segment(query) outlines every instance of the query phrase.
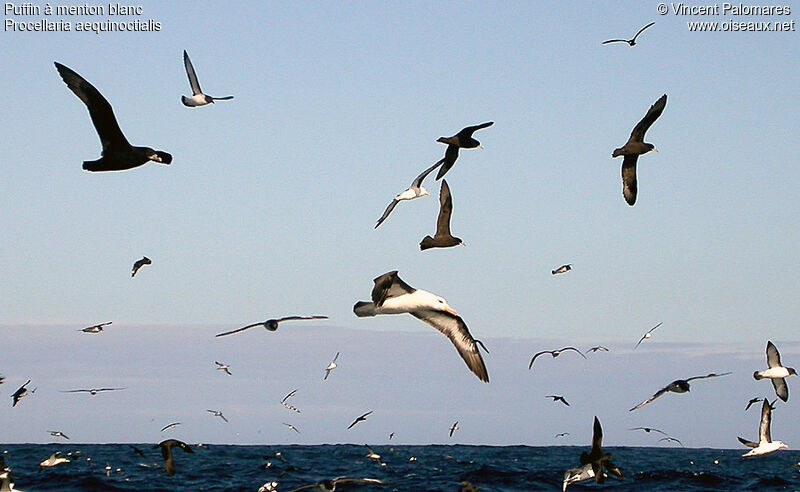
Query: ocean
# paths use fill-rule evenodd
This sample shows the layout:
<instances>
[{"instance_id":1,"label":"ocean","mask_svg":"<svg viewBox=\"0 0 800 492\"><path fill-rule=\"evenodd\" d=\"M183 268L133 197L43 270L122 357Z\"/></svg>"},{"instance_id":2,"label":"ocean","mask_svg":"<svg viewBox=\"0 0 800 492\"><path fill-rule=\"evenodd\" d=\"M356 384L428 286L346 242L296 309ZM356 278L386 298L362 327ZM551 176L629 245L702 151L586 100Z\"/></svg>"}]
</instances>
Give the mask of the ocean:
<instances>
[{"instance_id":1,"label":"ocean","mask_svg":"<svg viewBox=\"0 0 800 492\"><path fill-rule=\"evenodd\" d=\"M160 452L152 443L88 445L64 443L44 445L19 444L2 446L6 464L14 477L15 487L23 491L257 491L265 482L278 481L277 491L285 491L335 477L369 477L391 482L386 486L340 484L336 490L438 491L456 492L465 480L482 491L561 490L564 471L577 466L580 453L590 446L563 446L553 447L439 445L417 446L371 446L385 464L366 458L367 451L364 445L295 445L273 446L211 445L193 446L193 455L174 448L176 474L166 476ZM745 459L740 456L748 449L707 449L628 447L608 447L603 450L614 455L614 462L624 474L624 481L609 477L602 486L591 481L570 485L567 490L682 491L730 490L800 490L799 451L784 450L765 456ZM57 451L70 454L74 461L39 471L38 463Z\"/></svg>"}]
</instances>

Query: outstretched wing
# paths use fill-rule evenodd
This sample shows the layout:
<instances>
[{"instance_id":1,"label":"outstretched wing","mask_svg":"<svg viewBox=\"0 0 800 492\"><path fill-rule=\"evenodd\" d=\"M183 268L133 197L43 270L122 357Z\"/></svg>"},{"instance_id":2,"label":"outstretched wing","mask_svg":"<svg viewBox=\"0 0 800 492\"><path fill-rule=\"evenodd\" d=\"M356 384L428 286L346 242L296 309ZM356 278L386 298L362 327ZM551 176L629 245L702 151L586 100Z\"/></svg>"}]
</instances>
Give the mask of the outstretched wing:
<instances>
[{"instance_id":1,"label":"outstretched wing","mask_svg":"<svg viewBox=\"0 0 800 492\"><path fill-rule=\"evenodd\" d=\"M443 160L439 160L434 164L430 167L424 171L413 180L411 184L412 187L419 188L424 180L427 176L429 174L435 169L442 164Z\"/></svg>"},{"instance_id":2,"label":"outstretched wing","mask_svg":"<svg viewBox=\"0 0 800 492\"><path fill-rule=\"evenodd\" d=\"M724 373L718 374L714 373L710 373L706 375L702 376L699 376L691 377L685 380L686 382L691 381L696 379L700 379L718 377L728 375L732 373L730 372L726 372Z\"/></svg>"},{"instance_id":3,"label":"outstretched wing","mask_svg":"<svg viewBox=\"0 0 800 492\"><path fill-rule=\"evenodd\" d=\"M455 145L449 143L444 156L437 164L441 164L441 168L437 174L436 179L437 180L441 179L449 170L453 166L457 159L459 154L459 147Z\"/></svg>"},{"instance_id":4,"label":"outstretched wing","mask_svg":"<svg viewBox=\"0 0 800 492\"><path fill-rule=\"evenodd\" d=\"M761 418L759 428L759 443L771 443L771 410L772 408L767 399L765 397L762 407Z\"/></svg>"},{"instance_id":5,"label":"outstretched wing","mask_svg":"<svg viewBox=\"0 0 800 492\"><path fill-rule=\"evenodd\" d=\"M777 349L771 341L768 341L766 348L767 363L769 368L777 367L781 367L780 355Z\"/></svg>"},{"instance_id":6,"label":"outstretched wing","mask_svg":"<svg viewBox=\"0 0 800 492\"><path fill-rule=\"evenodd\" d=\"M202 90L201 90L197 76L189 57L185 49L183 55L185 67L191 88L194 95L202 94Z\"/></svg>"},{"instance_id":7,"label":"outstretched wing","mask_svg":"<svg viewBox=\"0 0 800 492\"><path fill-rule=\"evenodd\" d=\"M399 200L393 199L393 201L388 205L383 214L379 219L376 224L374 228L377 229L390 214L399 202Z\"/></svg>"},{"instance_id":8,"label":"outstretched wing","mask_svg":"<svg viewBox=\"0 0 800 492\"><path fill-rule=\"evenodd\" d=\"M628 142L642 142L646 132L649 128L656 120L660 116L664 109L667 101L667 95L664 94L652 105L646 114L634 128L631 134Z\"/></svg>"},{"instance_id":9,"label":"outstretched wing","mask_svg":"<svg viewBox=\"0 0 800 492\"><path fill-rule=\"evenodd\" d=\"M635 41L640 34L645 30L655 24L655 22L651 22L639 30L636 34L631 41L635 42Z\"/></svg>"},{"instance_id":10,"label":"outstretched wing","mask_svg":"<svg viewBox=\"0 0 800 492\"><path fill-rule=\"evenodd\" d=\"M629 411L633 411L642 407L651 402L662 395L666 392L668 391L668 387L666 387L661 389L652 396L629 410Z\"/></svg>"},{"instance_id":11,"label":"outstretched wing","mask_svg":"<svg viewBox=\"0 0 800 492\"><path fill-rule=\"evenodd\" d=\"M531 369L533 364L537 357L546 353L552 354L552 351L542 351L537 353L532 357L532 358L529 364L529 370Z\"/></svg>"},{"instance_id":12,"label":"outstretched wing","mask_svg":"<svg viewBox=\"0 0 800 492\"><path fill-rule=\"evenodd\" d=\"M97 89L77 73L58 62L54 62L56 68L64 81L72 92L87 105L90 116L101 141L103 154L110 149L124 148L130 146L119 126L110 104Z\"/></svg>"},{"instance_id":13,"label":"outstretched wing","mask_svg":"<svg viewBox=\"0 0 800 492\"><path fill-rule=\"evenodd\" d=\"M617 42L621 42L628 43L628 40L620 39L614 39L610 40L607 40L601 43L602 44L607 44Z\"/></svg>"},{"instance_id":14,"label":"outstretched wing","mask_svg":"<svg viewBox=\"0 0 800 492\"><path fill-rule=\"evenodd\" d=\"M218 334L215 336L218 337L225 336L243 331L253 327L265 325L263 324L265 323L261 322L260 323L256 323L252 324L230 331Z\"/></svg>"},{"instance_id":15,"label":"outstretched wing","mask_svg":"<svg viewBox=\"0 0 800 492\"><path fill-rule=\"evenodd\" d=\"M772 378L771 380L776 392L776 394L782 401L786 402L788 399L788 387L786 383L784 378Z\"/></svg>"},{"instance_id":16,"label":"outstretched wing","mask_svg":"<svg viewBox=\"0 0 800 492\"><path fill-rule=\"evenodd\" d=\"M467 326L461 317L449 313L445 311L425 310L412 311L410 314L435 328L449 338L468 367L482 382L489 382L488 373L476 343L469 331Z\"/></svg>"},{"instance_id":17,"label":"outstretched wing","mask_svg":"<svg viewBox=\"0 0 800 492\"><path fill-rule=\"evenodd\" d=\"M480 124L466 127L461 130L458 134L459 139L467 139L471 138L473 133L478 130L491 126L495 122L487 122Z\"/></svg>"},{"instance_id":18,"label":"outstretched wing","mask_svg":"<svg viewBox=\"0 0 800 492\"><path fill-rule=\"evenodd\" d=\"M451 236L450 227L450 222L452 211L452 198L450 190L446 180L442 180L440 192L440 208L437 220L436 236Z\"/></svg>"},{"instance_id":19,"label":"outstretched wing","mask_svg":"<svg viewBox=\"0 0 800 492\"><path fill-rule=\"evenodd\" d=\"M637 184L636 167L638 155L624 155L621 171L623 186L623 195L627 203L631 206L635 204L637 196L638 188ZM639 342L640 344L644 337Z\"/></svg>"},{"instance_id":20,"label":"outstretched wing","mask_svg":"<svg viewBox=\"0 0 800 492\"><path fill-rule=\"evenodd\" d=\"M374 286L371 295L372 300L376 307L380 307L386 299L412 293L416 290L399 278L397 269L380 276L374 279Z\"/></svg>"},{"instance_id":21,"label":"outstretched wing","mask_svg":"<svg viewBox=\"0 0 800 492\"><path fill-rule=\"evenodd\" d=\"M737 438L740 442L746 446L751 448L755 448L758 447L758 443L753 442L737 436Z\"/></svg>"}]
</instances>

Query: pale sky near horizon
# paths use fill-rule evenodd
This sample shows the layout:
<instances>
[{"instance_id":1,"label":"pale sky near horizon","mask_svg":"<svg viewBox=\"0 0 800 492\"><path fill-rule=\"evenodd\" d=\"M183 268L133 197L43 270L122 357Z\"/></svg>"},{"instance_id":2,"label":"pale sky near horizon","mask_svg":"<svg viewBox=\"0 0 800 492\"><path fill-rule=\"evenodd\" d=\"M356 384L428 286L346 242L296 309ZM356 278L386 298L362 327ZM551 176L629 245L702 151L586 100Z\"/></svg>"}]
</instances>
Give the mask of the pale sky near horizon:
<instances>
[{"instance_id":1,"label":"pale sky near horizon","mask_svg":"<svg viewBox=\"0 0 800 492\"><path fill-rule=\"evenodd\" d=\"M748 398L772 395L769 382L753 382L752 371L765 369L764 344L775 340L789 366L798 352L798 155L796 151L800 47L796 32L689 32L687 21L792 21L797 14L763 17L658 15L656 2L438 2L291 2L244 2L198 8L194 2L141 2L143 15L116 20L157 20L162 30L142 33L3 32L5 113L0 123L5 142L0 217L4 233L0 328L8 352L0 398L30 377L38 391L15 408L0 403L0 416L14 421L6 442L47 442L45 415L81 411L79 397L58 392L72 387L129 386L128 390L90 400L105 417L135 410L135 432L66 419L87 442L158 440L162 419L197 420L183 438L218 442L346 442L352 435L330 431L363 407L380 406L386 422L364 430L372 441L428 412L430 426L458 419L453 410L475 404L477 434L459 433L467 443L547 445L548 426L524 434L504 424L532 425L525 393L543 413L553 408L538 393L573 389L602 402L610 427L630 424L626 410L674 379L731 369L731 377L693 383L691 395L667 395L642 410L654 416L641 426L675 422L672 432L695 446L736 447L715 428L713 416L687 428L673 418L676 409L699 409L703 391L719 391L734 413L724 429L754 439L758 415L741 413ZM356 319L352 303L369 298L373 278L395 268L408 284L440 294L461 314L475 337L500 346L485 358L492 383L479 385L446 339L409 315ZM172 166L153 163L120 173L86 173L80 163L99 158L100 144L85 107L56 74L54 60L80 73L108 99L128 140L172 153ZM390 200L446 150L436 139L486 120L496 124L475 134L485 149L464 150L447 177L455 202L451 228L468 246L420 252L418 242L435 229L439 187L431 175L424 184L433 196L399 204L379 230L372 227ZM630 208L621 196L620 159L610 158L655 100L666 92L667 107L645 136L659 151L639 158L639 201ZM619 348L576 366L568 354L543 362L563 369L557 390L534 384L526 363L532 353L564 343L586 348L602 342ZM283 436L279 420L292 417L271 402L305 381L303 407L331 419L306 420L302 436ZM264 319L295 314L327 314L329 322L283 326L276 334L257 329L219 340L213 334ZM193 110L180 104L180 96L191 93L181 59L187 49L205 93L236 98ZM338 350L361 367L333 394L314 379ZM188 393L165 408L137 407L143 389L163 376ZM281 379L265 387L274 416L265 421L251 386L276 371ZM202 414L213 405L238 418L234 433ZM800 447L791 400L775 417ZM597 372L613 374L618 403L602 387L584 388ZM431 361L454 378L402 375ZM244 365L229 380L213 370L213 359ZM628 352L646 330L662 320L665 324L634 354ZM631 36L652 20L635 47L601 41ZM586 402L572 415L589 429L595 409ZM74 331L110 319L115 324L96 336ZM708 365L683 353L695 344L713 357ZM154 260L132 280L129 268L143 254ZM424 443L430 428L421 425L405 442ZM402 333L423 346L390 352L391 344L404 344ZM615 444L650 444L625 433ZM549 271L566 262L574 269L555 278ZM4 15L4 22L44 18ZM61 20L106 21L108 15ZM588 443L576 428L574 445ZM655 365L636 378L644 361ZM492 415L494 399L505 402ZM321 341L302 333L327 334Z\"/></svg>"}]
</instances>

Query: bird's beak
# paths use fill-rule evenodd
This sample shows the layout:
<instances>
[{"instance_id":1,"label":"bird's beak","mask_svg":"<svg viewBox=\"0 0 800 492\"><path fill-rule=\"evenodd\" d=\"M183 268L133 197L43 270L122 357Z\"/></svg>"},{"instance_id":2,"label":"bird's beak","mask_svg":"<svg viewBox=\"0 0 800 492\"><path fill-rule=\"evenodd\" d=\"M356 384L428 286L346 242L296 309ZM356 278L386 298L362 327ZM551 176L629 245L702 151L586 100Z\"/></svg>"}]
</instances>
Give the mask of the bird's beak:
<instances>
[{"instance_id":1,"label":"bird's beak","mask_svg":"<svg viewBox=\"0 0 800 492\"><path fill-rule=\"evenodd\" d=\"M458 316L458 313L452 308L448 306L445 309L445 311L453 315L454 316Z\"/></svg>"},{"instance_id":2,"label":"bird's beak","mask_svg":"<svg viewBox=\"0 0 800 492\"><path fill-rule=\"evenodd\" d=\"M653 147L653 149L652 150L656 152L659 152L657 148Z\"/></svg>"},{"instance_id":3,"label":"bird's beak","mask_svg":"<svg viewBox=\"0 0 800 492\"><path fill-rule=\"evenodd\" d=\"M484 149L484 146L480 144L479 144L478 148L483 149Z\"/></svg>"},{"instance_id":4,"label":"bird's beak","mask_svg":"<svg viewBox=\"0 0 800 492\"><path fill-rule=\"evenodd\" d=\"M466 243L462 241L460 245L462 246L466 246Z\"/></svg>"}]
</instances>

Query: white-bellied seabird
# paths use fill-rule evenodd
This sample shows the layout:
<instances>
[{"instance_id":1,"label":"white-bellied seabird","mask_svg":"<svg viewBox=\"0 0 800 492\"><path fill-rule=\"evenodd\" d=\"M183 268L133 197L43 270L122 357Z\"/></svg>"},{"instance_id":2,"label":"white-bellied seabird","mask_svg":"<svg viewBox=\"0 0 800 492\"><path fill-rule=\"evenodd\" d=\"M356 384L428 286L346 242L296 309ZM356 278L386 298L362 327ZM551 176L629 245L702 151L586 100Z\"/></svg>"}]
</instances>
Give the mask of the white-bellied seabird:
<instances>
[{"instance_id":1,"label":"white-bellied seabird","mask_svg":"<svg viewBox=\"0 0 800 492\"><path fill-rule=\"evenodd\" d=\"M113 323L111 322L105 322L107 323L102 323L84 328L78 330L76 331L80 331L88 333L97 333L103 331L104 327L109 325Z\"/></svg>"},{"instance_id":2,"label":"white-bellied seabird","mask_svg":"<svg viewBox=\"0 0 800 492\"><path fill-rule=\"evenodd\" d=\"M651 22L639 30L632 39L628 40L624 39L616 39L606 40L600 44L606 44L618 42L628 43L630 47L635 46L636 42L636 38L645 30L655 24L655 22Z\"/></svg>"},{"instance_id":3,"label":"white-bellied seabird","mask_svg":"<svg viewBox=\"0 0 800 492\"><path fill-rule=\"evenodd\" d=\"M637 343L634 348L634 351L645 339L649 339L652 338L652 332L658 328L664 323L660 322L644 334Z\"/></svg>"},{"instance_id":4,"label":"white-bellied seabird","mask_svg":"<svg viewBox=\"0 0 800 492\"><path fill-rule=\"evenodd\" d=\"M282 404L286 409L297 413L301 413L301 411L296 407L288 403L283 402Z\"/></svg>"},{"instance_id":5,"label":"white-bellied seabird","mask_svg":"<svg viewBox=\"0 0 800 492\"><path fill-rule=\"evenodd\" d=\"M665 107L667 100L667 95L665 94L650 107L647 113L642 119L634 128L626 144L623 146L614 150L611 157L624 156L621 171L623 186L623 194L628 205L632 206L635 204L637 196L637 188L636 165L639 156L653 150L657 151L654 145L643 141L646 132L661 114Z\"/></svg>"},{"instance_id":6,"label":"white-bellied seabird","mask_svg":"<svg viewBox=\"0 0 800 492\"><path fill-rule=\"evenodd\" d=\"M71 439L61 431L46 431L53 437L61 437L68 440Z\"/></svg>"},{"instance_id":7,"label":"white-bellied seabird","mask_svg":"<svg viewBox=\"0 0 800 492\"><path fill-rule=\"evenodd\" d=\"M251 324L228 332L217 334L216 337L220 337L236 333L258 326L262 326L269 331L277 331L279 322L297 320L307 320L328 319L328 316L313 315L315 316L291 316L275 319L269 319L265 321Z\"/></svg>"},{"instance_id":8,"label":"white-bellied seabird","mask_svg":"<svg viewBox=\"0 0 800 492\"><path fill-rule=\"evenodd\" d=\"M372 302L360 301L354 305L354 313L359 317L369 317L382 314L395 314L408 313L435 328L449 338L469 368L481 381L488 382L489 378L486 368L476 343L463 320L444 298L423 290L413 288L400 279L395 269L374 279L374 286L371 293Z\"/></svg>"},{"instance_id":9,"label":"white-bellied seabird","mask_svg":"<svg viewBox=\"0 0 800 492\"><path fill-rule=\"evenodd\" d=\"M559 356L563 352L569 350L575 351L585 359L586 359L585 355L581 351L574 347L570 346L555 350L549 350L541 351L535 354L532 358L529 364L529 370L531 369L537 357L538 357L544 354L550 354L554 358Z\"/></svg>"},{"instance_id":10,"label":"white-bellied seabird","mask_svg":"<svg viewBox=\"0 0 800 492\"><path fill-rule=\"evenodd\" d=\"M430 196L430 194L422 185L422 183L429 173L441 165L442 161L440 160L432 166L425 170L413 180L410 187L395 196L393 200L387 207L375 226L376 229L382 224L400 201L411 200L424 196Z\"/></svg>"},{"instance_id":11,"label":"white-bellied seabird","mask_svg":"<svg viewBox=\"0 0 800 492\"><path fill-rule=\"evenodd\" d=\"M571 484L580 482L596 478L591 463L589 463L579 468L573 468L566 471L563 478L562 487L562 492L566 492L567 487Z\"/></svg>"},{"instance_id":12,"label":"white-bellied seabird","mask_svg":"<svg viewBox=\"0 0 800 492\"><path fill-rule=\"evenodd\" d=\"M219 417L226 422L228 422L228 419L224 416L222 412L217 410L210 410L210 409L206 411L214 415L212 416Z\"/></svg>"},{"instance_id":13,"label":"white-bellied seabird","mask_svg":"<svg viewBox=\"0 0 800 492\"><path fill-rule=\"evenodd\" d=\"M295 389L291 391L281 400L281 403L283 403L287 401L287 400L295 395L298 390L296 389Z\"/></svg>"},{"instance_id":14,"label":"white-bellied seabird","mask_svg":"<svg viewBox=\"0 0 800 492\"><path fill-rule=\"evenodd\" d=\"M746 406L745 411L749 410L749 409L753 404L759 402L763 398L757 397L749 400Z\"/></svg>"},{"instance_id":15,"label":"white-bellied seabird","mask_svg":"<svg viewBox=\"0 0 800 492\"><path fill-rule=\"evenodd\" d=\"M472 134L476 131L493 125L493 121L481 124L464 128L455 135L451 137L441 137L436 141L447 145L445 156L439 161L442 165L437 174L436 180L441 179L454 164L457 160L460 148L471 148L482 147L476 139L472 138Z\"/></svg>"},{"instance_id":16,"label":"white-bellied seabird","mask_svg":"<svg viewBox=\"0 0 800 492\"><path fill-rule=\"evenodd\" d=\"M151 160L164 164L172 163L172 157L169 153L146 147L132 146L127 140L121 130L114 115L112 107L97 89L77 73L62 64L55 62L56 67L63 80L76 96L84 102L88 109L93 123L101 141L102 147L101 158L96 161L83 161L83 169L94 172L103 171L117 171L130 169L141 166Z\"/></svg>"},{"instance_id":17,"label":"white-bellied seabird","mask_svg":"<svg viewBox=\"0 0 800 492\"><path fill-rule=\"evenodd\" d=\"M455 432L456 431L460 429L458 426L459 421L455 421L455 423L450 427L449 432L449 437L452 437Z\"/></svg>"},{"instance_id":18,"label":"white-bellied seabird","mask_svg":"<svg viewBox=\"0 0 800 492\"><path fill-rule=\"evenodd\" d=\"M229 369L229 365L220 363L221 362L215 361L215 363L217 366L216 370L219 370L224 371L228 376L232 375Z\"/></svg>"},{"instance_id":19,"label":"white-bellied seabird","mask_svg":"<svg viewBox=\"0 0 800 492\"><path fill-rule=\"evenodd\" d=\"M12 394L12 407L16 406L20 399L27 395L27 391L26 386L32 381L29 379L19 388Z\"/></svg>"},{"instance_id":20,"label":"white-bellied seabird","mask_svg":"<svg viewBox=\"0 0 800 492\"><path fill-rule=\"evenodd\" d=\"M160 432L163 432L174 427L181 425L181 422L173 422L166 425L160 429Z\"/></svg>"},{"instance_id":21,"label":"white-bellied seabird","mask_svg":"<svg viewBox=\"0 0 800 492\"><path fill-rule=\"evenodd\" d=\"M544 397L548 398L552 398L554 403L559 401L561 402L566 406L570 406L570 405L563 396L557 395L547 395Z\"/></svg>"},{"instance_id":22,"label":"white-bellied seabird","mask_svg":"<svg viewBox=\"0 0 800 492\"><path fill-rule=\"evenodd\" d=\"M279 483L278 481L272 481L264 483L260 488L259 488L257 492L278 492L278 488L277 487Z\"/></svg>"},{"instance_id":23,"label":"white-bellied seabird","mask_svg":"<svg viewBox=\"0 0 800 492\"><path fill-rule=\"evenodd\" d=\"M174 475L175 471L174 465L174 461L171 449L174 447L178 447L185 452L193 454L195 452L185 443L175 439L169 439L163 441L154 447L160 447L163 459L165 460L165 470L168 475Z\"/></svg>"},{"instance_id":24,"label":"white-bellied seabird","mask_svg":"<svg viewBox=\"0 0 800 492\"><path fill-rule=\"evenodd\" d=\"M676 438L669 436L665 436L667 437L660 438L659 441L660 442L664 441L669 442L673 442L678 443L681 447L685 447L684 446L680 440Z\"/></svg>"},{"instance_id":25,"label":"white-bellied seabird","mask_svg":"<svg viewBox=\"0 0 800 492\"><path fill-rule=\"evenodd\" d=\"M771 436L771 415L772 407L765 397L763 401L759 429L759 443L752 442L737 436L738 440L746 446L753 449L742 455L743 457L758 456L774 452L780 449L788 449L788 445L780 441L772 441Z\"/></svg>"},{"instance_id":26,"label":"white-bellied seabird","mask_svg":"<svg viewBox=\"0 0 800 492\"><path fill-rule=\"evenodd\" d=\"M193 93L192 97L188 98L184 96L181 96L181 100L184 105L188 107L195 107L202 106L213 103L217 100L229 100L234 98L234 96L214 97L204 94L201 89L199 83L196 73L186 50L183 51L183 56L185 67L190 84Z\"/></svg>"},{"instance_id":27,"label":"white-bellied seabird","mask_svg":"<svg viewBox=\"0 0 800 492\"><path fill-rule=\"evenodd\" d=\"M69 461L67 458L61 457L61 452L55 452L46 459L39 463L40 472L42 468L53 467L63 463L68 463Z\"/></svg>"},{"instance_id":28,"label":"white-bellied seabird","mask_svg":"<svg viewBox=\"0 0 800 492\"><path fill-rule=\"evenodd\" d=\"M139 270L141 268L146 265L148 265L152 264L152 262L148 257L144 256L142 258L136 261L135 262L132 267L131 276L133 278Z\"/></svg>"},{"instance_id":29,"label":"white-bellied seabird","mask_svg":"<svg viewBox=\"0 0 800 492\"><path fill-rule=\"evenodd\" d=\"M123 387L121 388L97 388L85 389L65 390L60 392L71 393L88 393L92 395L96 395L101 392L123 390L127 388Z\"/></svg>"},{"instance_id":30,"label":"white-bellied seabird","mask_svg":"<svg viewBox=\"0 0 800 492\"><path fill-rule=\"evenodd\" d=\"M369 411L361 415L354 420L347 428L348 430L354 426L358 423L366 420L367 417L373 413L373 411Z\"/></svg>"},{"instance_id":31,"label":"white-bellied seabird","mask_svg":"<svg viewBox=\"0 0 800 492\"><path fill-rule=\"evenodd\" d=\"M595 476L596 483L603 483L605 479L606 475L604 471L622 480L623 476L619 469L611 462L612 456L610 453L603 453L601 446L603 437L601 424L595 415L594 419L592 444L590 453L582 452L580 458L580 464L585 465L590 464Z\"/></svg>"},{"instance_id":32,"label":"white-bellied seabird","mask_svg":"<svg viewBox=\"0 0 800 492\"><path fill-rule=\"evenodd\" d=\"M286 426L290 429L296 432L296 433L300 433L300 431L293 425L289 423L284 423L282 424Z\"/></svg>"},{"instance_id":33,"label":"white-bellied seabird","mask_svg":"<svg viewBox=\"0 0 800 492\"><path fill-rule=\"evenodd\" d=\"M784 378L797 374L794 368L781 366L780 355L777 349L771 341L767 341L766 352L768 369L765 371L755 371L753 377L757 380L768 378L771 380L777 395L785 403L788 399L788 387Z\"/></svg>"},{"instance_id":34,"label":"white-bellied seabird","mask_svg":"<svg viewBox=\"0 0 800 492\"><path fill-rule=\"evenodd\" d=\"M665 435L663 436L667 436L669 435L659 429L648 427L637 427L635 428L631 428L628 430L641 430L647 433L654 432L655 432Z\"/></svg>"},{"instance_id":35,"label":"white-bellied seabird","mask_svg":"<svg viewBox=\"0 0 800 492\"><path fill-rule=\"evenodd\" d=\"M325 369L325 373L324 380L328 380L327 379L331 372L332 371L337 368L336 360L338 359L339 353L338 351L333 359Z\"/></svg>"},{"instance_id":36,"label":"white-bellied seabird","mask_svg":"<svg viewBox=\"0 0 800 492\"><path fill-rule=\"evenodd\" d=\"M359 478L341 477L330 480L324 480L318 483L306 485L289 491L290 492L295 492L303 490L311 490L314 492L333 492L336 490L337 484L344 483L357 483L379 485L387 485L390 483L378 479L368 478Z\"/></svg>"},{"instance_id":37,"label":"white-bellied seabird","mask_svg":"<svg viewBox=\"0 0 800 492\"><path fill-rule=\"evenodd\" d=\"M367 451L366 458L374 460L379 463L381 463L381 456L377 453L370 447L366 444L364 445Z\"/></svg>"},{"instance_id":38,"label":"white-bellied seabird","mask_svg":"<svg viewBox=\"0 0 800 492\"><path fill-rule=\"evenodd\" d=\"M437 218L436 231L434 236L425 236L420 243L420 248L422 251L432 248L443 248L456 246L465 244L460 238L452 236L450 229L450 223L452 212L452 198L449 186L445 180L442 180L440 191L440 209Z\"/></svg>"},{"instance_id":39,"label":"white-bellied seabird","mask_svg":"<svg viewBox=\"0 0 800 492\"><path fill-rule=\"evenodd\" d=\"M565 264L553 270L551 270L551 274L554 275L566 273L567 271L571 270L571 264Z\"/></svg>"},{"instance_id":40,"label":"white-bellied seabird","mask_svg":"<svg viewBox=\"0 0 800 492\"><path fill-rule=\"evenodd\" d=\"M607 352L610 350L609 349L603 346L596 346L587 350L587 354L589 352L599 352L597 351L603 352Z\"/></svg>"},{"instance_id":41,"label":"white-bellied seabird","mask_svg":"<svg viewBox=\"0 0 800 492\"><path fill-rule=\"evenodd\" d=\"M673 381L668 385L658 391L652 396L629 410L629 411L633 411L646 405L667 392L685 393L690 391L689 381L697 379L713 378L731 374L731 372L727 372L719 374L712 373L702 376L691 377L685 380L681 379Z\"/></svg>"},{"instance_id":42,"label":"white-bellied seabird","mask_svg":"<svg viewBox=\"0 0 800 492\"><path fill-rule=\"evenodd\" d=\"M556 433L558 434L554 435L554 438L557 438L567 436L571 434L568 432L562 432L560 433Z\"/></svg>"}]
</instances>

